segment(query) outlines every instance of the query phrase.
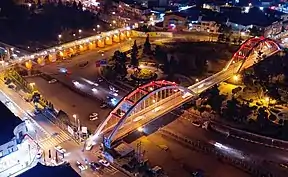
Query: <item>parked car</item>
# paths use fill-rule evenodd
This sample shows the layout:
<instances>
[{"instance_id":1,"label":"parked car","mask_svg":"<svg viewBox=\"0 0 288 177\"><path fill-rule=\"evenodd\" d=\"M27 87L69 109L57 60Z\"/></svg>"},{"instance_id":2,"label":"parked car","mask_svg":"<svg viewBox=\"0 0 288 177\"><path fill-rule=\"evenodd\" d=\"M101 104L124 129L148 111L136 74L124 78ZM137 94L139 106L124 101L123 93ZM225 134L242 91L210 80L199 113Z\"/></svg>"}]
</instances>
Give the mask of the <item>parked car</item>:
<instances>
[{"instance_id":1,"label":"parked car","mask_svg":"<svg viewBox=\"0 0 288 177\"><path fill-rule=\"evenodd\" d=\"M103 103L105 104L100 105L100 108L103 109L107 108L108 107L107 104Z\"/></svg>"},{"instance_id":2,"label":"parked car","mask_svg":"<svg viewBox=\"0 0 288 177\"><path fill-rule=\"evenodd\" d=\"M86 170L88 168L86 167L88 166L84 165L78 161L76 161L76 164L78 168L82 171Z\"/></svg>"},{"instance_id":3,"label":"parked car","mask_svg":"<svg viewBox=\"0 0 288 177\"><path fill-rule=\"evenodd\" d=\"M107 160L103 159L99 160L99 163L106 167L110 166L110 164Z\"/></svg>"},{"instance_id":4,"label":"parked car","mask_svg":"<svg viewBox=\"0 0 288 177\"><path fill-rule=\"evenodd\" d=\"M57 82L57 80L55 79L53 79L47 82L50 84L52 84Z\"/></svg>"},{"instance_id":5,"label":"parked car","mask_svg":"<svg viewBox=\"0 0 288 177\"><path fill-rule=\"evenodd\" d=\"M91 113L89 116L89 120L92 121L96 120L97 118L98 120L98 113Z\"/></svg>"},{"instance_id":6,"label":"parked car","mask_svg":"<svg viewBox=\"0 0 288 177\"><path fill-rule=\"evenodd\" d=\"M91 162L90 164L90 168L95 171L95 170L99 170L101 168L101 164L100 164L96 162Z\"/></svg>"}]
</instances>

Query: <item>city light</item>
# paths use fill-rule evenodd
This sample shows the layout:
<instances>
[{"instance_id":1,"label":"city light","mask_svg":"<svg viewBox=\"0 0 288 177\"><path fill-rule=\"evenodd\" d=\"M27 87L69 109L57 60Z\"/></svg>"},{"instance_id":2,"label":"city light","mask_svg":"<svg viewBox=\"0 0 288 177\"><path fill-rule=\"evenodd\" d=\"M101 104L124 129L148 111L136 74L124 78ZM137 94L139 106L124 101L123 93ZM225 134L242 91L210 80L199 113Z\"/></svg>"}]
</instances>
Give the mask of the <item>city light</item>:
<instances>
[{"instance_id":1,"label":"city light","mask_svg":"<svg viewBox=\"0 0 288 177\"><path fill-rule=\"evenodd\" d=\"M233 78L234 81L238 81L239 79L239 75L234 75Z\"/></svg>"},{"instance_id":2,"label":"city light","mask_svg":"<svg viewBox=\"0 0 288 177\"><path fill-rule=\"evenodd\" d=\"M95 88L92 88L93 93L94 92L97 92L99 90Z\"/></svg>"},{"instance_id":3,"label":"city light","mask_svg":"<svg viewBox=\"0 0 288 177\"><path fill-rule=\"evenodd\" d=\"M138 127L137 130L139 132L143 132L144 130L144 128L142 127Z\"/></svg>"}]
</instances>

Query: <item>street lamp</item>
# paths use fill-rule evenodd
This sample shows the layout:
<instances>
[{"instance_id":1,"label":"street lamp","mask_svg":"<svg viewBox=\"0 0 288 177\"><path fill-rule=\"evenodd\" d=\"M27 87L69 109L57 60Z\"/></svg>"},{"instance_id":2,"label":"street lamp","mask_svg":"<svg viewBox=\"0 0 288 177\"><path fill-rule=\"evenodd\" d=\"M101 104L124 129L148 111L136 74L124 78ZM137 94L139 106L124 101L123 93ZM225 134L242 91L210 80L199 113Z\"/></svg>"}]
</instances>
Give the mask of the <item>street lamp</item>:
<instances>
[{"instance_id":1,"label":"street lamp","mask_svg":"<svg viewBox=\"0 0 288 177\"><path fill-rule=\"evenodd\" d=\"M116 24L116 21L114 20L111 22L114 24Z\"/></svg>"},{"instance_id":2,"label":"street lamp","mask_svg":"<svg viewBox=\"0 0 288 177\"><path fill-rule=\"evenodd\" d=\"M58 36L59 40L62 36L60 33Z\"/></svg>"},{"instance_id":3,"label":"street lamp","mask_svg":"<svg viewBox=\"0 0 288 177\"><path fill-rule=\"evenodd\" d=\"M237 82L239 79L239 75L234 75L233 78L233 80Z\"/></svg>"},{"instance_id":4,"label":"street lamp","mask_svg":"<svg viewBox=\"0 0 288 177\"><path fill-rule=\"evenodd\" d=\"M80 33L83 31L80 29L77 31Z\"/></svg>"},{"instance_id":5,"label":"street lamp","mask_svg":"<svg viewBox=\"0 0 288 177\"><path fill-rule=\"evenodd\" d=\"M74 114L71 116L73 117L75 121L75 125L77 125L77 116L78 115Z\"/></svg>"},{"instance_id":6,"label":"street lamp","mask_svg":"<svg viewBox=\"0 0 288 177\"><path fill-rule=\"evenodd\" d=\"M33 91L34 89L35 83L29 83L30 86Z\"/></svg>"},{"instance_id":7,"label":"street lamp","mask_svg":"<svg viewBox=\"0 0 288 177\"><path fill-rule=\"evenodd\" d=\"M74 38L76 35L74 32L73 34Z\"/></svg>"},{"instance_id":8,"label":"street lamp","mask_svg":"<svg viewBox=\"0 0 288 177\"><path fill-rule=\"evenodd\" d=\"M138 127L137 130L139 132L143 132L144 131L143 127Z\"/></svg>"},{"instance_id":9,"label":"street lamp","mask_svg":"<svg viewBox=\"0 0 288 177\"><path fill-rule=\"evenodd\" d=\"M195 81L198 82L199 82L199 79L197 77Z\"/></svg>"},{"instance_id":10,"label":"street lamp","mask_svg":"<svg viewBox=\"0 0 288 177\"><path fill-rule=\"evenodd\" d=\"M100 25L97 25L97 28L100 28Z\"/></svg>"}]
</instances>

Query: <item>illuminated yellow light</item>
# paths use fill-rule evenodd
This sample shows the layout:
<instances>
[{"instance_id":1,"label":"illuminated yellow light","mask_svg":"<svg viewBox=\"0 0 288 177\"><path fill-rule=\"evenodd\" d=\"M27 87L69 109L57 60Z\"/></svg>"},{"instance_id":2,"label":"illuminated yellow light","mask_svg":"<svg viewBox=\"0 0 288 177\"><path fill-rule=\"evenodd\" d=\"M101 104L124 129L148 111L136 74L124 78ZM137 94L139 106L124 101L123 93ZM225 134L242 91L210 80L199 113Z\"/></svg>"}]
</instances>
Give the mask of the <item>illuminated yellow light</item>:
<instances>
[{"instance_id":1,"label":"illuminated yellow light","mask_svg":"<svg viewBox=\"0 0 288 177\"><path fill-rule=\"evenodd\" d=\"M239 80L239 76L238 75L234 75L233 78L234 81L238 81Z\"/></svg>"},{"instance_id":2,"label":"illuminated yellow light","mask_svg":"<svg viewBox=\"0 0 288 177\"><path fill-rule=\"evenodd\" d=\"M139 127L138 126L137 131L142 132L143 132L144 128L143 130L143 127Z\"/></svg>"}]
</instances>

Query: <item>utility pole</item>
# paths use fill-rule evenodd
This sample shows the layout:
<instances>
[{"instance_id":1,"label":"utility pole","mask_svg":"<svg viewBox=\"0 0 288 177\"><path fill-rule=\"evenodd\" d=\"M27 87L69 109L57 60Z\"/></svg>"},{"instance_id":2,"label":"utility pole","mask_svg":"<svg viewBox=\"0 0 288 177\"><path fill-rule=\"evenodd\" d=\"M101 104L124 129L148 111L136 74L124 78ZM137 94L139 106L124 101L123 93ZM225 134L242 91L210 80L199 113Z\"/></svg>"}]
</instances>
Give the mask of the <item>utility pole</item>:
<instances>
[{"instance_id":1,"label":"utility pole","mask_svg":"<svg viewBox=\"0 0 288 177\"><path fill-rule=\"evenodd\" d=\"M142 144L141 140L138 144L137 142L136 151L136 157L138 162L141 163L143 162L143 158L145 151L142 152Z\"/></svg>"}]
</instances>

